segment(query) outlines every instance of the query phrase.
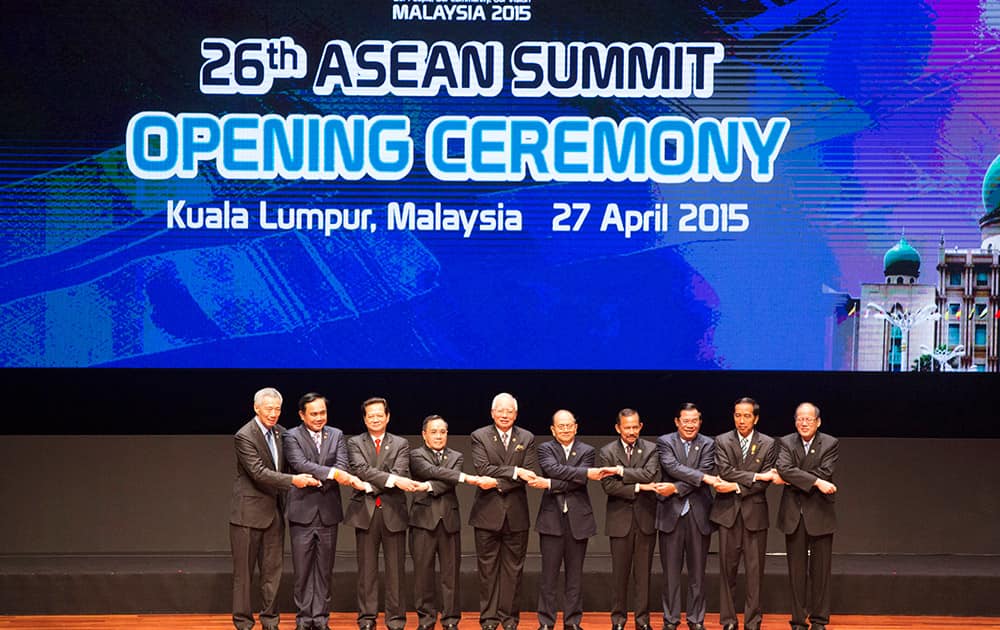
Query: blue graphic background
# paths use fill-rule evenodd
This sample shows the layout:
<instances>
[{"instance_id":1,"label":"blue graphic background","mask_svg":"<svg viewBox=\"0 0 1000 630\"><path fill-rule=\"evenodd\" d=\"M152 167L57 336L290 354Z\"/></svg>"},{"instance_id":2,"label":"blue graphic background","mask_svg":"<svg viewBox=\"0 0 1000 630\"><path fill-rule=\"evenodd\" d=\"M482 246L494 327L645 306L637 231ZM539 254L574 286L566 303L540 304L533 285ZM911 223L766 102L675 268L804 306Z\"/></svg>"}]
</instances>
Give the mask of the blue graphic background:
<instances>
[{"instance_id":1,"label":"blue graphic background","mask_svg":"<svg viewBox=\"0 0 1000 630\"><path fill-rule=\"evenodd\" d=\"M902 233L924 254L924 278L934 278L933 255L943 234L950 246L977 247L983 172L1000 150L1000 8L990 2L882 2L793 0L789 2L699 2L685 8L666 2L534 2L531 22L514 24L392 22L390 2L287 3L234 14L200 2L144 7L112 2L99 15L41 7L21 8L11 19L5 85L18 85L17 97L0 106L0 366L277 367L520 369L840 369L832 328L838 305L822 287L857 294L861 282L880 281L882 255ZM318 97L308 89L310 79L283 82L261 97L204 96L197 89L203 37L294 37L315 62L329 39L501 40L508 51L519 41L720 41L727 48L711 99L617 99L493 98ZM770 183L754 183L746 173L732 184L568 183L458 184L435 181L423 167L423 132L431 119L449 114L641 117L787 116L792 124ZM400 182L232 181L204 167L196 180L142 181L128 171L122 145L129 117L149 110L253 113L402 114L409 117L416 150L414 171ZM348 233L166 230L166 199L185 199L188 204L234 203L383 208L391 201L464 208L508 207L523 211L523 232L459 234L416 232ZM748 203L751 226L747 233L678 233L677 206L685 202ZM609 201L635 210L670 204L671 231L624 237L598 231L601 212ZM551 232L552 202L589 201L595 209L580 233Z\"/></svg>"}]
</instances>

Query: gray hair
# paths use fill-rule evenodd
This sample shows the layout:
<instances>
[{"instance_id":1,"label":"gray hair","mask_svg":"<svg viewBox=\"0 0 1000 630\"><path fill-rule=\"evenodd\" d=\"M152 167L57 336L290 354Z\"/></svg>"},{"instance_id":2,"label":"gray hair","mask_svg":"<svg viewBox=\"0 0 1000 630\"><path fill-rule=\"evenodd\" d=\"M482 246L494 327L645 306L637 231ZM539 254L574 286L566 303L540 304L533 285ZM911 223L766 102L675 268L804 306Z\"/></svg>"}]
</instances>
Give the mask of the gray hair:
<instances>
[{"instance_id":1,"label":"gray hair","mask_svg":"<svg viewBox=\"0 0 1000 630\"><path fill-rule=\"evenodd\" d=\"M491 410L497 409L498 405L503 401L509 401L512 403L514 411L518 411L517 401L511 394L507 393L498 393L493 399L491 406Z\"/></svg>"},{"instance_id":2,"label":"gray hair","mask_svg":"<svg viewBox=\"0 0 1000 630\"><path fill-rule=\"evenodd\" d=\"M276 398L279 402L282 402L282 396L278 390L272 387L266 387L257 391L254 396L254 404L255 406L260 404L264 398Z\"/></svg>"}]
</instances>

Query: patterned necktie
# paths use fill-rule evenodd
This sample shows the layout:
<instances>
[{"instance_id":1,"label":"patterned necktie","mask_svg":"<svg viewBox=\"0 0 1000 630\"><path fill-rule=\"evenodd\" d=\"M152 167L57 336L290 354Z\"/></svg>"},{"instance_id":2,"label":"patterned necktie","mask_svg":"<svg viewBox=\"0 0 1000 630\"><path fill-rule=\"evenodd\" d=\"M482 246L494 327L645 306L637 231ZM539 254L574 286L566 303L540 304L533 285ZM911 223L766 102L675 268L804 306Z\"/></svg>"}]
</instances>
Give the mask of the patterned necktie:
<instances>
[{"instance_id":1,"label":"patterned necktie","mask_svg":"<svg viewBox=\"0 0 1000 630\"><path fill-rule=\"evenodd\" d=\"M681 515L682 516L686 515L689 511L690 507L690 502L686 497L682 508ZM689 457L691 444L687 441L683 441L686 459Z\"/></svg>"},{"instance_id":2,"label":"patterned necktie","mask_svg":"<svg viewBox=\"0 0 1000 630\"><path fill-rule=\"evenodd\" d=\"M633 451L633 446L631 445L626 445L625 448L626 457L627 463L631 464L631 459Z\"/></svg>"},{"instance_id":3,"label":"patterned necktie","mask_svg":"<svg viewBox=\"0 0 1000 630\"><path fill-rule=\"evenodd\" d=\"M318 452L319 451L321 450L322 442L322 434L320 433L313 433L313 438Z\"/></svg>"},{"instance_id":4,"label":"patterned necktie","mask_svg":"<svg viewBox=\"0 0 1000 630\"><path fill-rule=\"evenodd\" d=\"M278 466L278 458L277 451L274 439L273 432L269 430L265 434L265 440L272 457L272 460L276 470Z\"/></svg>"},{"instance_id":5,"label":"patterned necktie","mask_svg":"<svg viewBox=\"0 0 1000 630\"><path fill-rule=\"evenodd\" d=\"M436 461L438 466L441 466L443 463L443 451L435 451Z\"/></svg>"},{"instance_id":6,"label":"patterned necktie","mask_svg":"<svg viewBox=\"0 0 1000 630\"><path fill-rule=\"evenodd\" d=\"M509 443L509 433L505 432L501 434L501 436L502 442L505 449L505 451L508 447Z\"/></svg>"},{"instance_id":7,"label":"patterned necktie","mask_svg":"<svg viewBox=\"0 0 1000 630\"><path fill-rule=\"evenodd\" d=\"M740 444L742 455L743 460L746 460L748 456L750 444L750 441L748 437L744 437L740 436Z\"/></svg>"}]
</instances>

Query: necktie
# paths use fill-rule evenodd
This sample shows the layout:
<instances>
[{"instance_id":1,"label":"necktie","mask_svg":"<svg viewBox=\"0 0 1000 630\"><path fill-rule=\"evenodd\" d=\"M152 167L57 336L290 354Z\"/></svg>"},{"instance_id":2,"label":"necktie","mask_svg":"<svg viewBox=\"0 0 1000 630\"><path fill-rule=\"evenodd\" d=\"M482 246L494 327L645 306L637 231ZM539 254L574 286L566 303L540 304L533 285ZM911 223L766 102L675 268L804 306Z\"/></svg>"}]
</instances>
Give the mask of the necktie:
<instances>
[{"instance_id":1,"label":"necktie","mask_svg":"<svg viewBox=\"0 0 1000 630\"><path fill-rule=\"evenodd\" d=\"M376 455L380 454L380 449L382 438L375 438L374 443L375 441L375 447ZM375 500L376 507L381 507L381 500L380 496L376 496L376 502Z\"/></svg>"},{"instance_id":2,"label":"necktie","mask_svg":"<svg viewBox=\"0 0 1000 630\"><path fill-rule=\"evenodd\" d=\"M505 432L501 434L502 442L505 449L505 451L508 447L509 443L509 433Z\"/></svg>"},{"instance_id":3,"label":"necktie","mask_svg":"<svg viewBox=\"0 0 1000 630\"><path fill-rule=\"evenodd\" d=\"M749 452L750 441L749 438L740 436L740 442L741 450L743 459L746 460Z\"/></svg>"},{"instance_id":4,"label":"necktie","mask_svg":"<svg viewBox=\"0 0 1000 630\"><path fill-rule=\"evenodd\" d=\"M322 442L322 434L320 433L313 433L313 438L318 452L319 451L321 450Z\"/></svg>"},{"instance_id":5,"label":"necktie","mask_svg":"<svg viewBox=\"0 0 1000 630\"><path fill-rule=\"evenodd\" d=\"M690 502L686 497L682 508L681 515L682 516L686 515L689 511L690 507ZM690 451L690 442L686 441L683 441L685 453L685 458L687 459L689 455Z\"/></svg>"},{"instance_id":6,"label":"necktie","mask_svg":"<svg viewBox=\"0 0 1000 630\"><path fill-rule=\"evenodd\" d=\"M631 459L633 451L633 446L631 445L626 445L625 448L626 457L627 463L631 464Z\"/></svg>"},{"instance_id":7,"label":"necktie","mask_svg":"<svg viewBox=\"0 0 1000 630\"><path fill-rule=\"evenodd\" d=\"M437 465L440 466L443 464L443 452L441 451L435 451Z\"/></svg>"},{"instance_id":8,"label":"necktie","mask_svg":"<svg viewBox=\"0 0 1000 630\"><path fill-rule=\"evenodd\" d=\"M278 458L273 432L269 430L265 433L265 440L272 457L272 460L276 470L278 466Z\"/></svg>"},{"instance_id":9,"label":"necktie","mask_svg":"<svg viewBox=\"0 0 1000 630\"><path fill-rule=\"evenodd\" d=\"M811 442L805 442L807 443L803 443L804 450L804 454L807 455L809 454L810 446L811 446Z\"/></svg>"}]
</instances>

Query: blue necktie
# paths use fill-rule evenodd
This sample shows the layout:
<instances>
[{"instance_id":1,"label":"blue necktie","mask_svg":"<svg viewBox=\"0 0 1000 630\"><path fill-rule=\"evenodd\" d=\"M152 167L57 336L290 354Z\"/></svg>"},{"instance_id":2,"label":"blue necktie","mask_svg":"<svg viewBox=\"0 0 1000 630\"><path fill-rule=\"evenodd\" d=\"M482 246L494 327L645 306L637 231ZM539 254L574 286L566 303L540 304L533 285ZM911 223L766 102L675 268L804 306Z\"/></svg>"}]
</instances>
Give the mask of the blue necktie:
<instances>
[{"instance_id":1,"label":"blue necktie","mask_svg":"<svg viewBox=\"0 0 1000 630\"><path fill-rule=\"evenodd\" d=\"M265 439L270 452L274 463L275 469L277 469L278 465L278 457L274 439L272 431L268 430L265 434Z\"/></svg>"}]
</instances>

